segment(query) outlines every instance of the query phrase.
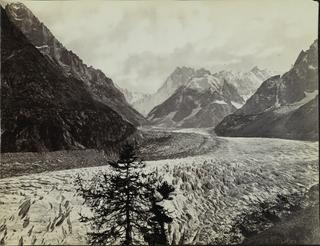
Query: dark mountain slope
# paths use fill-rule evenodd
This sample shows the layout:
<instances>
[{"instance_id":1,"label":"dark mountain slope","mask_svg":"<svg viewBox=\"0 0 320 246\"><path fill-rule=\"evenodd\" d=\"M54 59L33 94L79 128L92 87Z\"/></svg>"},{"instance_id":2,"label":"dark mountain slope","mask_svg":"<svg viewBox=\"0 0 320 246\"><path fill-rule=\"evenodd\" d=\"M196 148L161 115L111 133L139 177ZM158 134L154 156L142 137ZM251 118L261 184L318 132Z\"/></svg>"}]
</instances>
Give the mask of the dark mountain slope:
<instances>
[{"instance_id":1,"label":"dark mountain slope","mask_svg":"<svg viewBox=\"0 0 320 246\"><path fill-rule=\"evenodd\" d=\"M131 124L125 121L113 110L101 103L94 100L91 96L83 82L73 77L66 77L60 66L55 62L42 55L27 39L16 26L12 24L3 8L1 7L1 117L1 152L35 151L51 151L65 149L90 148L111 148L131 135L136 130Z\"/></svg>"},{"instance_id":2,"label":"dark mountain slope","mask_svg":"<svg viewBox=\"0 0 320 246\"><path fill-rule=\"evenodd\" d=\"M128 104L123 94L116 87L111 79L106 76L101 70L88 66L75 54L71 51L66 49L55 37L47 27L42 23L38 19L23 3L11 3L6 6L5 10L9 18L24 34L28 39L41 53L57 63L65 75L74 77L79 80L82 80L88 88L88 90L96 100L100 101L113 109L125 119L136 125L145 124L147 123L146 119Z\"/></svg>"},{"instance_id":3,"label":"dark mountain slope","mask_svg":"<svg viewBox=\"0 0 320 246\"><path fill-rule=\"evenodd\" d=\"M227 117L214 129L218 135L229 136L276 137L281 138L309 140L318 140L318 43L316 40L307 51L302 51L298 57L292 69L282 76L275 76L265 81L243 107Z\"/></svg>"}]
</instances>

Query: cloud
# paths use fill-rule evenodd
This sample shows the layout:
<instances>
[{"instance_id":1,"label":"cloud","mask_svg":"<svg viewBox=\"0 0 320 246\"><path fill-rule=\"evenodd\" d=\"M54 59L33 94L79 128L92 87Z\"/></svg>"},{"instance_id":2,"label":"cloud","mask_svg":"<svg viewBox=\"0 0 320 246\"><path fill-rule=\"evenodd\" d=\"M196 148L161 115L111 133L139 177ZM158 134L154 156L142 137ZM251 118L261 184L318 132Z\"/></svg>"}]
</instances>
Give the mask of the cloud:
<instances>
[{"instance_id":1,"label":"cloud","mask_svg":"<svg viewBox=\"0 0 320 246\"><path fill-rule=\"evenodd\" d=\"M281 54L281 53L284 49L284 47L272 47L265 49L260 53L257 54L257 57L262 58L266 58L272 56L276 57L274 56Z\"/></svg>"},{"instance_id":2,"label":"cloud","mask_svg":"<svg viewBox=\"0 0 320 246\"><path fill-rule=\"evenodd\" d=\"M279 71L286 71L294 61L301 50L307 48L317 38L317 3L313 1L297 0L270 0L266 1L246 0L230 0L228 1L81 1L26 1L25 3L67 48L71 49L81 57L86 63L102 70L118 84L131 90L147 92L152 92L158 89L170 73L178 66L204 67L214 72L223 69L246 70L256 66Z\"/></svg>"}]
</instances>

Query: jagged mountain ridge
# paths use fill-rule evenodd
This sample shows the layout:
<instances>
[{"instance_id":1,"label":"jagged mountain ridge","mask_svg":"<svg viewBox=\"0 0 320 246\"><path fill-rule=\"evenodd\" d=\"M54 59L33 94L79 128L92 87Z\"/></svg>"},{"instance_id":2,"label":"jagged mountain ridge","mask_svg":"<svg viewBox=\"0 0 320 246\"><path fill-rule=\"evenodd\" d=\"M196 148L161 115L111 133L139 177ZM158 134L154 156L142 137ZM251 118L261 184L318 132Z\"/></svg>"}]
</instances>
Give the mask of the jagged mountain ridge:
<instances>
[{"instance_id":1,"label":"jagged mountain ridge","mask_svg":"<svg viewBox=\"0 0 320 246\"><path fill-rule=\"evenodd\" d=\"M47 27L22 3L11 3L6 5L5 10L10 19L25 35L34 46L43 54L47 56L57 63L62 69L65 75L74 77L84 82L95 99L100 101L107 105L116 111L125 119L136 125L145 124L147 123L145 118L138 112L128 104L122 92L118 90L112 80L105 75L101 70L88 66L75 54L71 50L67 50L55 37Z\"/></svg>"},{"instance_id":2,"label":"jagged mountain ridge","mask_svg":"<svg viewBox=\"0 0 320 246\"><path fill-rule=\"evenodd\" d=\"M230 136L245 136L268 137L275 137L292 139L313 140L318 140L318 40L316 40L307 51L301 51L292 68L287 72L281 76L274 76L264 82L253 96L248 100L244 106L233 114L226 117L215 129L217 135Z\"/></svg>"},{"instance_id":3,"label":"jagged mountain ridge","mask_svg":"<svg viewBox=\"0 0 320 246\"><path fill-rule=\"evenodd\" d=\"M242 105L244 101L237 91L236 88L225 80L220 79L211 74L209 71L201 70L198 75L190 79L187 83L176 90L175 93L161 104L155 107L148 115L148 120L152 123L159 126L174 127L184 127L188 128L193 127L211 127L217 124L227 115L235 111L237 106Z\"/></svg>"},{"instance_id":4,"label":"jagged mountain ridge","mask_svg":"<svg viewBox=\"0 0 320 246\"><path fill-rule=\"evenodd\" d=\"M162 86L158 89L156 93L150 95L146 95L139 100L135 101L132 105L136 109L143 114L146 115L156 106L159 105L167 99L180 87L184 85L193 77L202 75L210 71L203 68L197 70L193 68L182 66L183 67L178 67L171 73ZM241 72L227 71L223 70L212 74L222 80L227 80L229 84L232 84L238 91L241 97L243 97L245 100L250 97L261 84L264 81L268 78L271 77L272 73L265 69L264 70L254 67L250 71L246 72Z\"/></svg>"},{"instance_id":5,"label":"jagged mountain ridge","mask_svg":"<svg viewBox=\"0 0 320 246\"><path fill-rule=\"evenodd\" d=\"M246 100L251 97L254 93L265 80L271 77L274 73L265 69L261 69L256 66L249 71L245 72L239 72L229 71L223 70L216 73L214 75L222 79L226 79L228 82L236 87L240 95Z\"/></svg>"},{"instance_id":6,"label":"jagged mountain ridge","mask_svg":"<svg viewBox=\"0 0 320 246\"><path fill-rule=\"evenodd\" d=\"M126 121L112 109L93 99L83 81L70 76L66 76L59 65L39 52L24 35L9 19L5 11L1 6L1 101L1 152L19 152L52 151L66 149L99 148L110 150L131 136L135 131L135 127Z\"/></svg>"}]
</instances>

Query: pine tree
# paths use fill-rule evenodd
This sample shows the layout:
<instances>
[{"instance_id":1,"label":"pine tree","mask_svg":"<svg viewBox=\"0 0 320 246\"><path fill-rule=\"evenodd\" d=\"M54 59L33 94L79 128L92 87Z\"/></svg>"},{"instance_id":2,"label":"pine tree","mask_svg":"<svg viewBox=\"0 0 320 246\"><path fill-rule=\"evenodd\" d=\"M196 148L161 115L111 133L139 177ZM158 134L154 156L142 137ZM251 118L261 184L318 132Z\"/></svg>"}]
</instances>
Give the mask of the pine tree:
<instances>
[{"instance_id":1,"label":"pine tree","mask_svg":"<svg viewBox=\"0 0 320 246\"><path fill-rule=\"evenodd\" d=\"M150 190L151 184L148 183L147 175L142 173L141 170L145 165L143 162L138 160L133 146L127 143L122 148L119 155L119 161L109 163L113 168L114 172L110 175L104 174L97 177L89 187L84 187L83 182L79 176L76 181L78 188L78 192L85 199L85 204L89 206L95 216L89 218L81 214L81 221L91 223L92 232L88 233L90 244L100 244L120 243L124 245L132 245L134 241L133 235L141 234L141 232L148 232L150 228L147 223L150 213Z\"/></svg>"}]
</instances>

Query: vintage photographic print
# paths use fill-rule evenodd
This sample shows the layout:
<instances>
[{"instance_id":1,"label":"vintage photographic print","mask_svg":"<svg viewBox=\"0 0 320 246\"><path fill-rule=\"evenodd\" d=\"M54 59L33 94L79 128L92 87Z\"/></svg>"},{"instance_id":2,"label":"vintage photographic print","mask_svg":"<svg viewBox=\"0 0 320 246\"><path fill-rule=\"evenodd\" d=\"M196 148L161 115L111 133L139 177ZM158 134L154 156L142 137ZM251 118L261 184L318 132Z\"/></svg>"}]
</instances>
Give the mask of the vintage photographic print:
<instances>
[{"instance_id":1,"label":"vintage photographic print","mask_svg":"<svg viewBox=\"0 0 320 246\"><path fill-rule=\"evenodd\" d=\"M320 3L310 0L223 0L201 1L148 1L46 0L20 1L1 0L1 155L0 178L0 245L232 245L320 245L319 204L318 16Z\"/></svg>"}]
</instances>

